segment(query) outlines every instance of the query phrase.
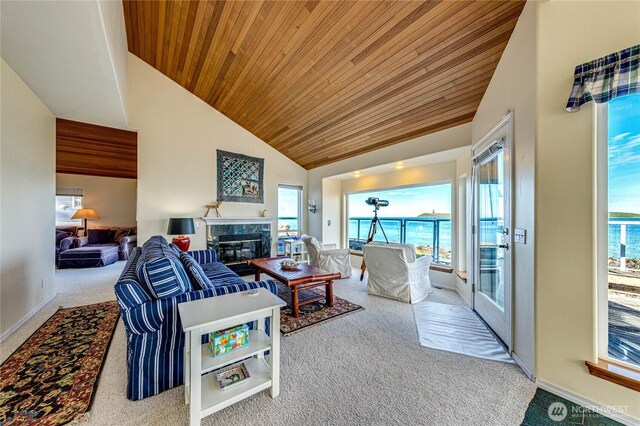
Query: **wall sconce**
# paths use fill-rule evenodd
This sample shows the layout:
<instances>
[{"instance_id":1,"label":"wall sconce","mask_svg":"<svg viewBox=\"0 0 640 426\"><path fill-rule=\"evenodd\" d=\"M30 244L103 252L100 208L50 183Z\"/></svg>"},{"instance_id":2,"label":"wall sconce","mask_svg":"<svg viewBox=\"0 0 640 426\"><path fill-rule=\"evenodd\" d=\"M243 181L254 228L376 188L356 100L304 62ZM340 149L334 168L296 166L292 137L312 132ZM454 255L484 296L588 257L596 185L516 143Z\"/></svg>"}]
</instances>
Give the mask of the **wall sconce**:
<instances>
[{"instance_id":1,"label":"wall sconce","mask_svg":"<svg viewBox=\"0 0 640 426\"><path fill-rule=\"evenodd\" d=\"M315 200L309 200L308 203L308 211L315 214L317 210L317 204Z\"/></svg>"}]
</instances>

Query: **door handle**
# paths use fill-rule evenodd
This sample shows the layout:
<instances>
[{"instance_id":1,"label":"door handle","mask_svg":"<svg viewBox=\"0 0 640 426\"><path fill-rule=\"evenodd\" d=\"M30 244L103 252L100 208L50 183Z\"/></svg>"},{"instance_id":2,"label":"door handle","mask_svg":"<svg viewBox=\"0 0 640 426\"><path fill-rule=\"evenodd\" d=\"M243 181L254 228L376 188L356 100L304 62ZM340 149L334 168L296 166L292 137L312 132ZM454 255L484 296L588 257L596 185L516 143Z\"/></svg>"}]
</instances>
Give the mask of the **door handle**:
<instances>
[{"instance_id":1,"label":"door handle","mask_svg":"<svg viewBox=\"0 0 640 426\"><path fill-rule=\"evenodd\" d=\"M509 244L507 243L503 244L499 244L498 247L498 248L502 248L506 250L509 250Z\"/></svg>"}]
</instances>

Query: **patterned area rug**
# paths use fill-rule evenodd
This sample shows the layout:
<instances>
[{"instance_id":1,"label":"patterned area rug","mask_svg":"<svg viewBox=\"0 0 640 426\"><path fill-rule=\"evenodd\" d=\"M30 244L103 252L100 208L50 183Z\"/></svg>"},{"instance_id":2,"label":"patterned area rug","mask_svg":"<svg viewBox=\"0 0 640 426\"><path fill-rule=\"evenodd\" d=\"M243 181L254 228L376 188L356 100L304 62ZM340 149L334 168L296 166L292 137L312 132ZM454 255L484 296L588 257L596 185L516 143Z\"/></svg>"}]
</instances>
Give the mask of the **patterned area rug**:
<instances>
[{"instance_id":1,"label":"patterned area rug","mask_svg":"<svg viewBox=\"0 0 640 426\"><path fill-rule=\"evenodd\" d=\"M299 317L295 319L292 315L291 300L291 289L278 282L278 296L287 302L287 306L281 310L280 325L281 332L286 336L293 334L305 328L316 325L322 322L340 317L364 309L363 307L350 302L334 295L334 307L329 307L325 306L325 299L308 304L299 307ZM311 289L299 292L299 300L302 301L317 297L318 294L325 295L324 289Z\"/></svg>"},{"instance_id":2,"label":"patterned area rug","mask_svg":"<svg viewBox=\"0 0 640 426\"><path fill-rule=\"evenodd\" d=\"M102 303L59 310L44 324L17 350L0 367L0 424L4 426L29 424L46 425L61 425L78 418L87 411L91 403L94 391L119 315L118 306L116 300Z\"/></svg>"}]
</instances>

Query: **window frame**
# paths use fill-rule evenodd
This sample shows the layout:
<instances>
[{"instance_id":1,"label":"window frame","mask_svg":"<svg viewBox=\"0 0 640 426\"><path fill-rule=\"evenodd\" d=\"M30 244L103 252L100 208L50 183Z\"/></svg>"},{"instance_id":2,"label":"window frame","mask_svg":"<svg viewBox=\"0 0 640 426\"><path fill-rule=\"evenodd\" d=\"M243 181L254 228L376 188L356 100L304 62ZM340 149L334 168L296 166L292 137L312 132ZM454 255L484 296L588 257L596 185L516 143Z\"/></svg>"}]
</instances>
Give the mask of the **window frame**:
<instances>
[{"instance_id":1,"label":"window frame","mask_svg":"<svg viewBox=\"0 0 640 426\"><path fill-rule=\"evenodd\" d=\"M345 246L349 248L349 238L350 200L349 196L352 195L373 192L383 192L403 189L420 188L444 185L450 185L450 190L449 198L450 206L450 229L451 253L449 263L437 262L433 261L432 266L436 266L450 269L454 268L454 264L457 264L457 254L458 250L457 243L457 212L453 211L457 208L456 200L457 194L457 188L453 188L458 182L454 179L450 179L447 178L430 182L422 182L413 184L376 188L370 188L356 191L346 192L343 194L344 198L344 220L343 227L345 240ZM357 253L361 253L361 251L357 251L351 250ZM380 217L381 221L386 218ZM371 217L374 217L372 212Z\"/></svg>"},{"instance_id":2,"label":"window frame","mask_svg":"<svg viewBox=\"0 0 640 426\"><path fill-rule=\"evenodd\" d=\"M78 210L84 208L84 196L82 188L69 189L63 188L57 188L55 193L54 202L57 207L57 197L73 197L81 199L80 207L75 208L72 204L72 209ZM54 219L56 227L61 226L61 227L68 226L75 226L82 227L83 223L82 219L70 219L69 221L61 223L58 222L56 216ZM54 210L54 214L57 216L57 208Z\"/></svg>"},{"instance_id":3,"label":"window frame","mask_svg":"<svg viewBox=\"0 0 640 426\"><path fill-rule=\"evenodd\" d=\"M277 222L279 227L280 211L280 199L279 192L280 188L294 190L298 191L298 211L297 216L298 230L297 228L298 237L302 235L303 231L303 185L285 184L278 184ZM277 237L278 241L280 238L279 233L278 231Z\"/></svg>"},{"instance_id":4,"label":"window frame","mask_svg":"<svg viewBox=\"0 0 640 426\"><path fill-rule=\"evenodd\" d=\"M594 158L595 171L593 184L595 189L593 214L595 219L593 232L594 244L593 254L594 262L596 313L596 347L595 356L592 362L597 363L599 359L626 367L635 371L640 371L640 367L622 360L609 357L608 352L609 337L608 280L608 224L609 220L608 181L608 115L609 109L607 103L597 104L594 110L594 133L595 137Z\"/></svg>"}]
</instances>

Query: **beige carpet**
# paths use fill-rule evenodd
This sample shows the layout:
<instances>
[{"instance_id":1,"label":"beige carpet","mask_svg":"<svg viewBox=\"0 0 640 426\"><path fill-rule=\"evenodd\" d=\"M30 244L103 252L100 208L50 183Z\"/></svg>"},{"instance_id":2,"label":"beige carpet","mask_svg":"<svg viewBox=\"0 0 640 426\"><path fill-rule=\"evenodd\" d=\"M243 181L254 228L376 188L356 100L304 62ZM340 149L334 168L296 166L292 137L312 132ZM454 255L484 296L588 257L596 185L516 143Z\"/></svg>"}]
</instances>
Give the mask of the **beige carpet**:
<instances>
[{"instance_id":1,"label":"beige carpet","mask_svg":"<svg viewBox=\"0 0 640 426\"><path fill-rule=\"evenodd\" d=\"M335 286L335 294L366 307L364 311L308 329L282 340L281 393L275 400L263 392L202 420L204 425L461 425L519 425L536 388L516 366L420 347L411 305L367 295L365 284L358 281L358 273L351 278L338 281ZM121 321L116 330L99 383L88 421L82 424L111 425L180 425L188 423L188 410L184 403L183 386L141 401L128 401L125 396L126 370L126 346L124 329ZM85 270L61 270L56 275L58 294L55 299L1 344L0 357L2 361L61 306L68 307L114 299L112 287L125 263L119 262L108 267ZM427 300L442 303L463 304L457 293L446 290L436 290Z\"/></svg>"}]
</instances>

